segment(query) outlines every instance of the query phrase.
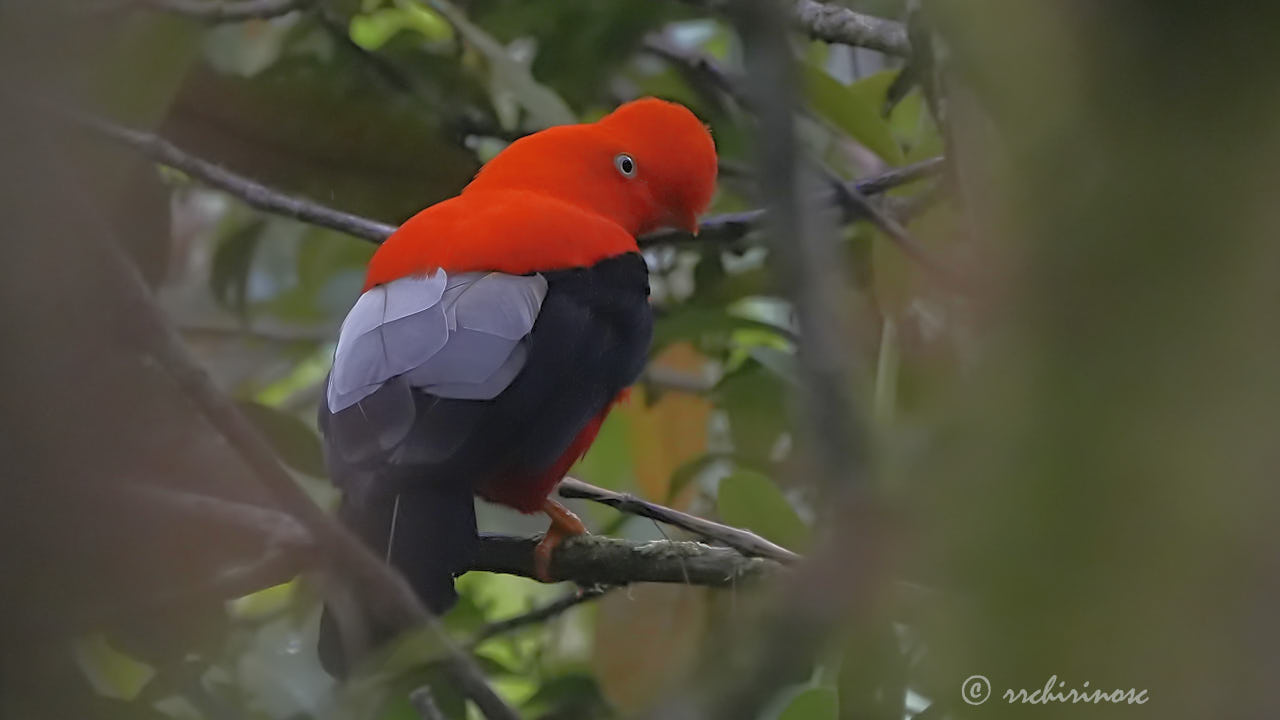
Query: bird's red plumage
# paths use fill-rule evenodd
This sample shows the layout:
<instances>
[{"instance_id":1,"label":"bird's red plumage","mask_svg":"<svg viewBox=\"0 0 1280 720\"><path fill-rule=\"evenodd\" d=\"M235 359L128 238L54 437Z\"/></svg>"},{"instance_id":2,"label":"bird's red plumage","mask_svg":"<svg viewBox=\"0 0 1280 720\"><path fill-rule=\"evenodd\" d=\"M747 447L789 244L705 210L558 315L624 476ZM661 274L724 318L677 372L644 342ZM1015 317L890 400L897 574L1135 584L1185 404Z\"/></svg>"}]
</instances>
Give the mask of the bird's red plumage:
<instances>
[{"instance_id":1,"label":"bird's red plumage","mask_svg":"<svg viewBox=\"0 0 1280 720\"><path fill-rule=\"evenodd\" d=\"M551 128L517 140L486 165L460 195L428 208L407 221L375 254L366 277L366 288L407 276L442 269L448 272L497 271L516 274L590 266L603 259L637 250L635 237L665 225L697 231L697 215L705 209L714 191L717 160L710 133L687 108L650 97L628 103L597 122ZM614 162L624 155L635 162L633 175L619 173Z\"/></svg>"},{"instance_id":2,"label":"bird's red plumage","mask_svg":"<svg viewBox=\"0 0 1280 720\"><path fill-rule=\"evenodd\" d=\"M577 267L588 267L608 257L637 251L636 238L605 217L551 197L521 190L497 190L465 194L430 207L411 218L382 245L369 264L365 289L403 277L443 269L447 272L495 271L513 274Z\"/></svg>"},{"instance_id":3,"label":"bird's red plumage","mask_svg":"<svg viewBox=\"0 0 1280 720\"><path fill-rule=\"evenodd\" d=\"M628 392L624 390L612 403L592 419L575 437L571 444L550 468L538 473L514 473L503 477L496 482L478 488L477 493L486 500L508 506L525 513L534 513L540 511L545 499L574 464L586 454L596 438L603 423L614 405L626 398Z\"/></svg>"}]
</instances>

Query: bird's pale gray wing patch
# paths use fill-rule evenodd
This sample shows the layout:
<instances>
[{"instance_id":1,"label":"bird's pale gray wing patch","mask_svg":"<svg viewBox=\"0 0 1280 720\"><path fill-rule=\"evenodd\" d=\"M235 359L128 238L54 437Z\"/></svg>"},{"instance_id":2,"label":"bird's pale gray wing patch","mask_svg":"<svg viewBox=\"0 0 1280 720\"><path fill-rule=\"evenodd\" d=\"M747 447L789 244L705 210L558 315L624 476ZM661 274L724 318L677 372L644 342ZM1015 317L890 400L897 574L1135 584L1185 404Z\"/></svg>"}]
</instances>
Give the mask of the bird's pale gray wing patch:
<instances>
[{"instance_id":1,"label":"bird's pale gray wing patch","mask_svg":"<svg viewBox=\"0 0 1280 720\"><path fill-rule=\"evenodd\" d=\"M372 288L361 296L344 321L340 332L328 389L329 406L335 411L346 407L371 393L385 381L406 372L437 352L448 340L448 325L440 302L446 289L448 277L441 271L429 276L411 276Z\"/></svg>"},{"instance_id":2,"label":"bird's pale gray wing patch","mask_svg":"<svg viewBox=\"0 0 1280 720\"><path fill-rule=\"evenodd\" d=\"M523 276L514 276L491 272L466 288L456 301L452 308L458 327L511 340L517 340L527 335L533 325L547 290L546 280L541 275Z\"/></svg>"},{"instance_id":3,"label":"bird's pale gray wing patch","mask_svg":"<svg viewBox=\"0 0 1280 720\"><path fill-rule=\"evenodd\" d=\"M527 341L523 339L512 340L465 329L460 329L452 335L449 344L428 363L406 375L412 385L439 397L477 400L492 399L506 388L523 367L527 356Z\"/></svg>"},{"instance_id":4,"label":"bird's pale gray wing patch","mask_svg":"<svg viewBox=\"0 0 1280 720\"><path fill-rule=\"evenodd\" d=\"M505 389L523 366L527 351L524 345L546 294L546 280L539 275L519 276L496 273L465 273L447 277L442 271L431 276L406 278L370 290L361 297L343 324L326 397L332 413L353 406L393 378L403 376L408 386L440 397L466 399L491 399Z\"/></svg>"}]
</instances>

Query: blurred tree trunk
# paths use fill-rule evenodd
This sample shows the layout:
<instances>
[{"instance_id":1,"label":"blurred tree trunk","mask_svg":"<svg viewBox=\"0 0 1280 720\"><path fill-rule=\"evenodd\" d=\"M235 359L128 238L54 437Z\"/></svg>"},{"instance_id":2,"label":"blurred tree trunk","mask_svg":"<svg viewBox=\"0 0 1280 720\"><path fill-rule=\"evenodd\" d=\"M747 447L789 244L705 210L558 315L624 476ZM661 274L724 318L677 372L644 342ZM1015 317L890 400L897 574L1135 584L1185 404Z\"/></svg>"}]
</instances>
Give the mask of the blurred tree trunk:
<instances>
[{"instance_id":1,"label":"blurred tree trunk","mask_svg":"<svg viewBox=\"0 0 1280 720\"><path fill-rule=\"evenodd\" d=\"M4 380L4 402L0 404L0 608L0 715L19 710L52 716L83 711L102 701L77 692L69 640L88 631L114 631L155 661L179 660L185 649L219 631L223 599L290 578L297 568L298 529L258 484L242 460L204 418L157 359L153 341L167 330L137 271L115 244L118 233L161 232L147 242L166 246L165 204L131 205L135 212L161 212L160 218L117 213L121 166L106 154L86 153L63 113L84 90L69 70L91 59L95 50L76 43L77 32L57 33L56 15L9 13L0 26L0 113L6 120L0 139L0 209L5 240L0 270L0 375ZM258 573L250 582L227 581L253 567ZM259 514L240 512L244 505L263 507ZM211 502L230 513L209 512Z\"/></svg>"},{"instance_id":2,"label":"blurred tree trunk","mask_svg":"<svg viewBox=\"0 0 1280 720\"><path fill-rule=\"evenodd\" d=\"M1007 259L986 318L995 336L978 372L953 410L951 431L923 474L937 491L925 524L936 532L931 559L965 601L933 639L949 670L936 679L935 696L961 710L960 680L975 673L989 677L995 693L980 713L1024 718L1028 710L998 697L1007 688L1036 690L1054 675L1068 688L1149 688L1148 706L1114 708L1116 717L1276 717L1280 703L1263 680L1276 677L1280 627L1273 614L1280 597L1277 508L1280 459L1279 205L1274 198L1280 156L1279 7L1274 4L938 1L930 5L952 48L959 82L972 89L989 116L981 119L963 103L952 104L977 239ZM1103 710L1055 703L1036 716L1077 717Z\"/></svg>"}]
</instances>

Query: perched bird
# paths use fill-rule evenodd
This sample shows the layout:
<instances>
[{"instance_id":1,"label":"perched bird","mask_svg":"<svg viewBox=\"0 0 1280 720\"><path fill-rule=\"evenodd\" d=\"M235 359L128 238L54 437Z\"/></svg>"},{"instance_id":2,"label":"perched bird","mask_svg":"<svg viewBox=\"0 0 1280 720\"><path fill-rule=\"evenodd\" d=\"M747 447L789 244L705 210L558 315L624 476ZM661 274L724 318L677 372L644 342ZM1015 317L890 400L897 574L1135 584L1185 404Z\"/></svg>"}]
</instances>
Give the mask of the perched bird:
<instances>
[{"instance_id":1,"label":"perched bird","mask_svg":"<svg viewBox=\"0 0 1280 720\"><path fill-rule=\"evenodd\" d=\"M377 251L369 264L364 291L342 324L319 418L330 475L343 493L340 518L404 574L428 608L440 614L456 601L452 578L468 567L478 544L473 495L529 513L546 512L552 523L536 554L539 575L546 579L551 550L562 537L586 531L576 516L547 496L589 447L608 412L643 369L653 332L647 271L636 237L665 226L697 231L697 216L707 208L714 190L718 162L710 132L682 105L649 98L627 103L595 123L554 127L519 139L486 164L460 195L425 209L402 225ZM346 671L333 620L326 612L320 643L321 658L333 673ZM374 627L375 642L389 634Z\"/></svg>"}]
</instances>

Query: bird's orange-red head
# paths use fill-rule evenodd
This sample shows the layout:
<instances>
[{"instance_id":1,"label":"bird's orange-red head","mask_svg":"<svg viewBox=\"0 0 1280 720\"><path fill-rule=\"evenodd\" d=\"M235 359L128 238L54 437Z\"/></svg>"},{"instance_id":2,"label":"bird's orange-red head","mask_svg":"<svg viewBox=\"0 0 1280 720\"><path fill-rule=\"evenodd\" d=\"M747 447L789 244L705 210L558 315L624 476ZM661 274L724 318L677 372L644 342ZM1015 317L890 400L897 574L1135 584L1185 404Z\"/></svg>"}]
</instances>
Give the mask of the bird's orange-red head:
<instances>
[{"instance_id":1,"label":"bird's orange-red head","mask_svg":"<svg viewBox=\"0 0 1280 720\"><path fill-rule=\"evenodd\" d=\"M715 188L718 161L710 133L692 112L679 104L648 98L627 103L594 123L552 127L517 140L486 164L459 196L434 205L409 220L383 244L370 263L365 288L417 272L491 270L520 273L587 265L613 255L636 250L635 236L666 226L697 232L697 216L707 209Z\"/></svg>"},{"instance_id":2,"label":"bird's orange-red head","mask_svg":"<svg viewBox=\"0 0 1280 720\"><path fill-rule=\"evenodd\" d=\"M597 122L552 128L519 139L488 163L463 193L482 193L494 188L528 190L549 195L608 217L635 236L665 226L697 231L697 216L705 210L714 192L717 170L716 152L710 133L694 114L682 105L647 97L624 104Z\"/></svg>"}]
</instances>

